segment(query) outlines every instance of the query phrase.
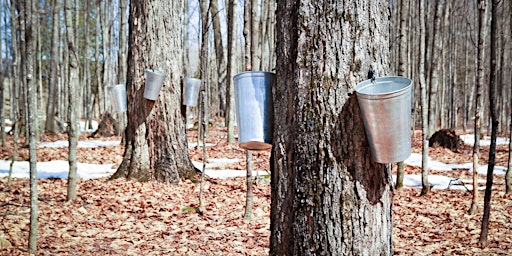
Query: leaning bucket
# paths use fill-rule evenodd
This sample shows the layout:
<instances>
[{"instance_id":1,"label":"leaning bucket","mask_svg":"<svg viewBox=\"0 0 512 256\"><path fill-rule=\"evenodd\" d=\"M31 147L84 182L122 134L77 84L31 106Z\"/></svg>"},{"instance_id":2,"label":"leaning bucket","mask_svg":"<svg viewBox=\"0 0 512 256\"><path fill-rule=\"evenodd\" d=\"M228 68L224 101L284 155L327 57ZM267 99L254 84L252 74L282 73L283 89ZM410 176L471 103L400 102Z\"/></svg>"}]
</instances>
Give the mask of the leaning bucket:
<instances>
[{"instance_id":1,"label":"leaning bucket","mask_svg":"<svg viewBox=\"0 0 512 256\"><path fill-rule=\"evenodd\" d=\"M111 104L115 112L126 112L127 108L127 103L126 88L125 84L116 84L118 85L113 85L107 86L107 91L110 98Z\"/></svg>"},{"instance_id":2,"label":"leaning bucket","mask_svg":"<svg viewBox=\"0 0 512 256\"><path fill-rule=\"evenodd\" d=\"M238 139L240 147L249 150L265 150L272 147L273 125L273 116L274 112L273 108L272 89L275 79L275 74L270 72L253 71L239 73L234 77L235 99L238 129Z\"/></svg>"},{"instance_id":3,"label":"leaning bucket","mask_svg":"<svg viewBox=\"0 0 512 256\"><path fill-rule=\"evenodd\" d=\"M182 100L183 105L190 106L196 106L198 101L198 95L201 83L201 79L190 78L186 78L185 81L185 85L183 91L183 102Z\"/></svg>"},{"instance_id":4,"label":"leaning bucket","mask_svg":"<svg viewBox=\"0 0 512 256\"><path fill-rule=\"evenodd\" d=\"M373 84L371 80L367 80L360 83L355 88L364 123L366 134L368 138L372 155L374 160L379 163L392 163L404 161L411 155L411 101L412 81L404 77L381 77L376 79Z\"/></svg>"},{"instance_id":5,"label":"leaning bucket","mask_svg":"<svg viewBox=\"0 0 512 256\"><path fill-rule=\"evenodd\" d=\"M146 79L144 93L144 98L154 101L158 99L158 96L161 88L163 84L163 81L165 77L165 73L162 72L157 70L147 69L146 72Z\"/></svg>"}]
</instances>

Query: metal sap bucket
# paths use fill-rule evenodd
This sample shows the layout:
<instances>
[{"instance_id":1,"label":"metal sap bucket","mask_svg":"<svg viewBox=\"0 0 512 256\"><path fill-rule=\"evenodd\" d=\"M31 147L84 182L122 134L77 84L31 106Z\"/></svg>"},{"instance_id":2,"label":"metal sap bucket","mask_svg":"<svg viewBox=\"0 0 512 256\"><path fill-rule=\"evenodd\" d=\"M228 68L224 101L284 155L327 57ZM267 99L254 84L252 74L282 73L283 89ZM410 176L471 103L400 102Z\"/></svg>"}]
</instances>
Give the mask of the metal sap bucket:
<instances>
[{"instance_id":1,"label":"metal sap bucket","mask_svg":"<svg viewBox=\"0 0 512 256\"><path fill-rule=\"evenodd\" d=\"M201 81L200 79L190 78L186 78L185 80L185 84L183 88L183 105L190 106L195 106L197 105L198 97L199 90L201 85Z\"/></svg>"},{"instance_id":2,"label":"metal sap bucket","mask_svg":"<svg viewBox=\"0 0 512 256\"><path fill-rule=\"evenodd\" d=\"M250 71L237 74L234 78L235 99L238 129L238 138L240 147L249 150L265 150L272 147L273 117L274 112L273 108L272 89L275 79L275 73L257 71Z\"/></svg>"},{"instance_id":3,"label":"metal sap bucket","mask_svg":"<svg viewBox=\"0 0 512 256\"><path fill-rule=\"evenodd\" d=\"M126 112L127 110L127 103L126 88L125 84L116 84L118 85L113 85L107 86L107 91L114 111L117 112Z\"/></svg>"},{"instance_id":4,"label":"metal sap bucket","mask_svg":"<svg viewBox=\"0 0 512 256\"><path fill-rule=\"evenodd\" d=\"M144 93L144 98L154 101L158 99L159 92L163 84L163 81L165 77L165 73L162 72L157 70L147 69L146 72L146 77Z\"/></svg>"},{"instance_id":5,"label":"metal sap bucket","mask_svg":"<svg viewBox=\"0 0 512 256\"><path fill-rule=\"evenodd\" d=\"M411 102L412 80L404 77L381 77L376 79L375 84L368 80L359 83L355 88L364 123L365 129L370 145L371 153L375 161L379 163L391 163L403 161L411 155Z\"/></svg>"}]
</instances>

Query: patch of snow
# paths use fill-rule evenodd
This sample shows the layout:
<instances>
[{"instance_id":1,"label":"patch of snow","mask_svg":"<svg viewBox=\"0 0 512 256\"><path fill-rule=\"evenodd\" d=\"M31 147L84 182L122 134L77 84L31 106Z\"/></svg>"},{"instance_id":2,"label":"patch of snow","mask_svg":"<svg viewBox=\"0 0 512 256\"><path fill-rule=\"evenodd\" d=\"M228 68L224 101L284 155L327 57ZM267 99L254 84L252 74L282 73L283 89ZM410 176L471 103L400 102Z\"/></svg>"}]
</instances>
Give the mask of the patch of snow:
<instances>
[{"instance_id":1,"label":"patch of snow","mask_svg":"<svg viewBox=\"0 0 512 256\"><path fill-rule=\"evenodd\" d=\"M91 132L93 132L97 130L98 128L98 122L94 120L92 120L92 129L86 129L85 126L85 121L83 121L81 120L79 125L80 131Z\"/></svg>"},{"instance_id":2,"label":"patch of snow","mask_svg":"<svg viewBox=\"0 0 512 256\"><path fill-rule=\"evenodd\" d=\"M472 163L454 164L447 164L437 161L432 160L429 156L428 164L429 170L446 171L451 171L457 169L468 169L471 173L473 170ZM422 167L422 155L417 153L412 153L410 157L403 162L408 165L413 166ZM494 174L500 175L504 175L506 172L506 168L499 166L495 166L494 170ZM483 165L478 167L478 173L483 174L487 174L487 165Z\"/></svg>"},{"instance_id":3,"label":"patch of snow","mask_svg":"<svg viewBox=\"0 0 512 256\"><path fill-rule=\"evenodd\" d=\"M188 148L191 149L196 148L198 144L196 143L198 142L188 142ZM211 147L215 145L216 144L209 143L204 144L207 146L205 147ZM203 145L202 143L198 143L200 144L198 145L202 147Z\"/></svg>"},{"instance_id":4,"label":"patch of snow","mask_svg":"<svg viewBox=\"0 0 512 256\"><path fill-rule=\"evenodd\" d=\"M37 162L37 178L41 179L48 178L54 178L67 179L69 170L69 165L68 161L60 160L44 162ZM97 164L77 163L77 178L90 179L105 177L112 175L116 170L111 168L115 165L113 164L105 164L101 165ZM13 170L12 177L17 178L29 178L30 174L29 161L15 161L13 165ZM0 177L4 177L8 176L11 161L0 160Z\"/></svg>"},{"instance_id":5,"label":"patch of snow","mask_svg":"<svg viewBox=\"0 0 512 256\"><path fill-rule=\"evenodd\" d=\"M460 135L460 137L464 142L464 143L468 145L473 146L475 141L474 134L463 134L465 135ZM482 136L480 142L480 146L490 146L490 136ZM508 144L509 142L509 138L501 137L497 137L496 142L497 145L501 145Z\"/></svg>"},{"instance_id":6,"label":"patch of snow","mask_svg":"<svg viewBox=\"0 0 512 256\"><path fill-rule=\"evenodd\" d=\"M229 170L231 169L215 170L209 169L207 168L217 167L229 164L237 163L242 159L234 159L222 158L220 159L208 159L208 163L206 164L206 168L205 173L208 177L215 178L226 179L236 177L245 177L248 172L245 170ZM203 166L203 162L191 161L197 169L202 170ZM260 175L265 175L269 173L266 171L257 170L259 171L253 171L252 174L253 176Z\"/></svg>"},{"instance_id":7,"label":"patch of snow","mask_svg":"<svg viewBox=\"0 0 512 256\"><path fill-rule=\"evenodd\" d=\"M119 146L121 142L122 141L115 140L117 141L110 141L92 140L88 140L86 141L78 141L78 147L85 148L105 147L114 146ZM68 147L69 143L67 140L56 140L58 141L50 142L41 142L38 147L39 148L64 148Z\"/></svg>"}]
</instances>

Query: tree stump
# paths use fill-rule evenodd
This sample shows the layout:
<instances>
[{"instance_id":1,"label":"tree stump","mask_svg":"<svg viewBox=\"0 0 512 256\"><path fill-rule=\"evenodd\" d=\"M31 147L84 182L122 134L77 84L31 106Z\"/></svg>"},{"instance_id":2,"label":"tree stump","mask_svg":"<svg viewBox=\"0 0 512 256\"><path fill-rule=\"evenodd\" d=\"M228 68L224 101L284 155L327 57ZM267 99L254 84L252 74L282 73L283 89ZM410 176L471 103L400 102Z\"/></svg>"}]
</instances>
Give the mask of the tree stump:
<instances>
[{"instance_id":1,"label":"tree stump","mask_svg":"<svg viewBox=\"0 0 512 256\"><path fill-rule=\"evenodd\" d=\"M446 148L447 148L453 151L457 151L462 149L464 144L462 140L456 133L454 130L447 129L443 129L438 131L437 131L430 137L429 142L429 147L436 147L440 146Z\"/></svg>"},{"instance_id":2,"label":"tree stump","mask_svg":"<svg viewBox=\"0 0 512 256\"><path fill-rule=\"evenodd\" d=\"M101 120L99 124L98 125L98 129L91 135L88 137L95 137L93 138L102 137L107 137L116 136L120 134L119 126L117 122L112 116L109 112L104 112L101 116Z\"/></svg>"}]
</instances>

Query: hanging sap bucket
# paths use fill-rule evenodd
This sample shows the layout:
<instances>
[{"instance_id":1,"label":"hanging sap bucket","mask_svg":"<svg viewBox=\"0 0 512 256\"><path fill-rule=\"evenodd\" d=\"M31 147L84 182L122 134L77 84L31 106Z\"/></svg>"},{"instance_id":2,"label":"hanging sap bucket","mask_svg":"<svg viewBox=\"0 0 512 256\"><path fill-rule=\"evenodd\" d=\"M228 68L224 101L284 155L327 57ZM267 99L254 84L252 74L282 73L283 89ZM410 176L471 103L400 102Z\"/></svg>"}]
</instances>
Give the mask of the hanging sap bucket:
<instances>
[{"instance_id":1,"label":"hanging sap bucket","mask_svg":"<svg viewBox=\"0 0 512 256\"><path fill-rule=\"evenodd\" d=\"M379 163L391 163L403 161L411 155L411 101L412 81L404 77L381 77L376 79L374 84L369 79L358 84L355 88L364 123L365 129L370 145L371 153L375 161Z\"/></svg>"},{"instance_id":2,"label":"hanging sap bucket","mask_svg":"<svg viewBox=\"0 0 512 256\"><path fill-rule=\"evenodd\" d=\"M275 79L275 73L256 71L238 73L234 78L235 99L238 129L238 138L240 147L249 150L265 150L271 148L273 127L273 111L272 89Z\"/></svg>"},{"instance_id":3,"label":"hanging sap bucket","mask_svg":"<svg viewBox=\"0 0 512 256\"><path fill-rule=\"evenodd\" d=\"M157 70L147 69L146 72L146 77L144 93L144 98L154 101L158 99L158 96L161 88L163 84L163 81L165 77L165 73L162 72Z\"/></svg>"},{"instance_id":4,"label":"hanging sap bucket","mask_svg":"<svg viewBox=\"0 0 512 256\"><path fill-rule=\"evenodd\" d=\"M118 85L113 85L107 86L107 91L114 111L117 112L126 112L127 108L127 103L126 88L125 84L116 84Z\"/></svg>"},{"instance_id":5,"label":"hanging sap bucket","mask_svg":"<svg viewBox=\"0 0 512 256\"><path fill-rule=\"evenodd\" d=\"M183 88L183 102L182 100L183 105L190 106L195 106L197 105L199 89L200 89L201 81L200 79L190 78L186 78L185 80L185 84Z\"/></svg>"}]
</instances>

